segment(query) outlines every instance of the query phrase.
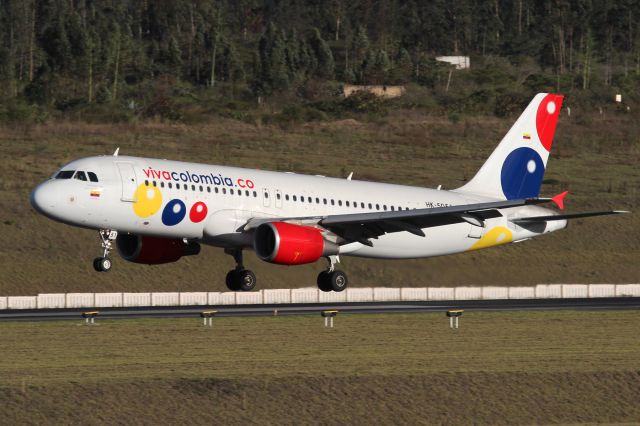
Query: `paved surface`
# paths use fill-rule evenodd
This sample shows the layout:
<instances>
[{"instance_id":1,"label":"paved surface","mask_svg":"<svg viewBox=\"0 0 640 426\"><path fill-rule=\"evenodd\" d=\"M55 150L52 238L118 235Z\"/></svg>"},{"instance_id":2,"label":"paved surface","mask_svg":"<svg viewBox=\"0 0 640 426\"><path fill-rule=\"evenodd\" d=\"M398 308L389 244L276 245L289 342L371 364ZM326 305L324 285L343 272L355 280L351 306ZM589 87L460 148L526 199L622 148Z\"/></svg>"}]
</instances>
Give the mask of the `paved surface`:
<instances>
[{"instance_id":1,"label":"paved surface","mask_svg":"<svg viewBox=\"0 0 640 426\"><path fill-rule=\"evenodd\" d=\"M450 309L463 309L467 311L524 311L557 309L572 310L599 309L614 310L616 309L640 309L640 297L623 297L619 298L557 299L495 300L443 301L415 302L373 302L314 304L294 304L197 306L147 307L108 308L37 309L23 310L0 310L0 321L13 320L49 320L80 319L82 312L97 310L101 319L152 318L190 317L199 316L202 311L217 310L216 316L273 316L276 309L278 315L291 315L318 314L323 310L337 310L341 313L400 313L443 312Z\"/></svg>"}]
</instances>

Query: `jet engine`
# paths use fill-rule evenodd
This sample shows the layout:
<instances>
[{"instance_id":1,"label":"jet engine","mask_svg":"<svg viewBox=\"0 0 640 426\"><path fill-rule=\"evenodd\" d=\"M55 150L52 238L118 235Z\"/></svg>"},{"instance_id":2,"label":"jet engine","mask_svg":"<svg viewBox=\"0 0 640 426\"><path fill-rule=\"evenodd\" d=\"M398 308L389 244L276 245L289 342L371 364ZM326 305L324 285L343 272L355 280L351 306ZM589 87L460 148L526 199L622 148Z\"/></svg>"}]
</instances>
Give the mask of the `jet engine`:
<instances>
[{"instance_id":1,"label":"jet engine","mask_svg":"<svg viewBox=\"0 0 640 426\"><path fill-rule=\"evenodd\" d=\"M145 264L161 264L174 262L178 260L183 256L196 255L200 252L200 245L193 242L186 243L181 239L170 239L130 234L121 234L117 236L116 245L119 253L122 258L131 262Z\"/></svg>"},{"instance_id":2,"label":"jet engine","mask_svg":"<svg viewBox=\"0 0 640 426\"><path fill-rule=\"evenodd\" d=\"M283 222L270 222L259 225L254 234L254 249L259 258L268 262L286 265L295 265L313 263L323 256L334 255L338 253L338 246L326 240L322 235L320 230L314 227L304 226Z\"/></svg>"}]
</instances>

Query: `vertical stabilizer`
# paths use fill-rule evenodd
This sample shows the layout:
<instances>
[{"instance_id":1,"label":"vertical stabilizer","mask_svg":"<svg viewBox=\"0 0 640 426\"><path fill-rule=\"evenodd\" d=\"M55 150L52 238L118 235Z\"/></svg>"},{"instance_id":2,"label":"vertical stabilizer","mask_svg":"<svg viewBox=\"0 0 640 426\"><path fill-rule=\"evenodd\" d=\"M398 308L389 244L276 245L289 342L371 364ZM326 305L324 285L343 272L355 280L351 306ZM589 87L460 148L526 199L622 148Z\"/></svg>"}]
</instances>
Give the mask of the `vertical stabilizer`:
<instances>
[{"instance_id":1,"label":"vertical stabilizer","mask_svg":"<svg viewBox=\"0 0 640 426\"><path fill-rule=\"evenodd\" d=\"M552 143L563 99L562 95L540 93L536 95L490 156L477 173L469 182L455 191L499 199L516 199L538 197Z\"/></svg>"}]
</instances>

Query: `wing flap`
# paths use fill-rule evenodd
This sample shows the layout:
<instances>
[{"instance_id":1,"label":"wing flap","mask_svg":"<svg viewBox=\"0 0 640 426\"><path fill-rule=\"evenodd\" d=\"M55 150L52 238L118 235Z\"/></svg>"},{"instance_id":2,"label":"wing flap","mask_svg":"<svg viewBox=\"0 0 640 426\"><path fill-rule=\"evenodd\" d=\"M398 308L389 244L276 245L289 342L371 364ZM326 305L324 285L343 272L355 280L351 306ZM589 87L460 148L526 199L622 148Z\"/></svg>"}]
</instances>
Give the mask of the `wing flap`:
<instances>
[{"instance_id":1,"label":"wing flap","mask_svg":"<svg viewBox=\"0 0 640 426\"><path fill-rule=\"evenodd\" d=\"M545 222L549 221L566 220L590 217L610 215L630 213L627 211L597 211L595 212L587 212L568 214L545 216L529 217L512 219L511 222L518 224L525 224Z\"/></svg>"}]
</instances>

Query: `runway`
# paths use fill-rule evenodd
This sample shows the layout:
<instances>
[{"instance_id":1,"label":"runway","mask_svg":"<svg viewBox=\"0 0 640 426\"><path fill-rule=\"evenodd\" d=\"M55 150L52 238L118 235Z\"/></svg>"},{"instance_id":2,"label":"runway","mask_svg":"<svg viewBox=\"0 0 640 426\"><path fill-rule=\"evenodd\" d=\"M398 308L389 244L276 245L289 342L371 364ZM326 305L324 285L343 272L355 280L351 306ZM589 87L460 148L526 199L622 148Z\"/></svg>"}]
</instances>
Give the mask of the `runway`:
<instances>
[{"instance_id":1,"label":"runway","mask_svg":"<svg viewBox=\"0 0 640 426\"><path fill-rule=\"evenodd\" d=\"M307 315L318 314L324 310L338 310L340 314L422 313L427 312L445 312L452 309L462 309L466 311L525 311L548 310L616 310L640 308L640 297L619 297L615 298L543 299L499 300L438 301L424 302L374 302L319 304L226 305L220 306L174 306L99 308L47 309L18 309L0 311L0 321L47 321L79 319L84 311L99 311L99 319L167 318L198 317L201 312L215 310L218 317L240 317L286 315Z\"/></svg>"}]
</instances>

